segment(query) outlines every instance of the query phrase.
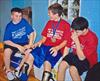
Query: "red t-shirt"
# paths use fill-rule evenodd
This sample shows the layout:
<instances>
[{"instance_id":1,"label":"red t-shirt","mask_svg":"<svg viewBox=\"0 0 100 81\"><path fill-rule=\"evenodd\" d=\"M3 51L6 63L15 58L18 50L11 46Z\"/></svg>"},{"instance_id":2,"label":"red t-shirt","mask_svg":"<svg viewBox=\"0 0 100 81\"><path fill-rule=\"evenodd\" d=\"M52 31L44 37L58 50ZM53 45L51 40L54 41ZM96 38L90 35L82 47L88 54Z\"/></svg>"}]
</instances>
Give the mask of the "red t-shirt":
<instances>
[{"instance_id":1,"label":"red t-shirt","mask_svg":"<svg viewBox=\"0 0 100 81\"><path fill-rule=\"evenodd\" d=\"M45 36L46 38L46 42L44 44L48 46L56 46L63 42L65 40L69 40L70 36L70 24L64 20L62 19L61 19L59 24L56 30L54 37L56 40L56 42L52 42L51 39L53 35L53 30L52 26L53 24L55 28L56 26L58 22L58 21L49 20L46 25L43 31L42 32L42 36Z\"/></svg>"},{"instance_id":2,"label":"red t-shirt","mask_svg":"<svg viewBox=\"0 0 100 81\"><path fill-rule=\"evenodd\" d=\"M98 39L96 35L96 34L89 30L89 32L85 35L83 35L79 36L79 39L83 52L90 64L90 68L91 67L95 64L97 63L97 51ZM71 48L72 48L74 53L76 53L76 47L74 42L72 40L71 44Z\"/></svg>"}]
</instances>

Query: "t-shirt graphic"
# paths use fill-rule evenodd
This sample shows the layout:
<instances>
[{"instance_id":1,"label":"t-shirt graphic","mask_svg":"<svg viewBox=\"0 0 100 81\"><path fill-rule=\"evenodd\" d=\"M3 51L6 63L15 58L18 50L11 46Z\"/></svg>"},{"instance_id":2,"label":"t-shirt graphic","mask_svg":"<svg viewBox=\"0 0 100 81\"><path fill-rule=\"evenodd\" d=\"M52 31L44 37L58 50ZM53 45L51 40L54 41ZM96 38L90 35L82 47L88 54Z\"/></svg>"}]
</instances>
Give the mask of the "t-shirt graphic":
<instances>
[{"instance_id":1,"label":"t-shirt graphic","mask_svg":"<svg viewBox=\"0 0 100 81\"><path fill-rule=\"evenodd\" d=\"M59 30L56 30L54 37L54 38L59 39L61 39L63 35L63 31ZM53 29L48 29L47 36L47 37L52 38L53 36Z\"/></svg>"},{"instance_id":2,"label":"t-shirt graphic","mask_svg":"<svg viewBox=\"0 0 100 81\"><path fill-rule=\"evenodd\" d=\"M21 37L24 36L26 34L25 29L25 27L22 27L22 28L12 32L12 38L14 39L18 38L17 39L23 38Z\"/></svg>"}]
</instances>

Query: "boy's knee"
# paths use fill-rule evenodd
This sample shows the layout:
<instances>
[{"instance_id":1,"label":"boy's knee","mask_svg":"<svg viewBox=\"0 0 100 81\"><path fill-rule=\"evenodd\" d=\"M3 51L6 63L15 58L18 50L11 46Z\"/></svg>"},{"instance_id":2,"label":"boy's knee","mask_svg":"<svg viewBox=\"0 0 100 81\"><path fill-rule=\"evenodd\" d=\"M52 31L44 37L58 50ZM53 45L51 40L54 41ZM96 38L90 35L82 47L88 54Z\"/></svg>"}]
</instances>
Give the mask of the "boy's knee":
<instances>
[{"instance_id":1,"label":"boy's knee","mask_svg":"<svg viewBox=\"0 0 100 81\"><path fill-rule=\"evenodd\" d=\"M78 69L74 66L70 66L69 71L70 72L76 72L77 70Z\"/></svg>"},{"instance_id":2,"label":"boy's knee","mask_svg":"<svg viewBox=\"0 0 100 81\"><path fill-rule=\"evenodd\" d=\"M59 66L59 70L65 71L69 66L67 62L63 61L62 61Z\"/></svg>"},{"instance_id":3,"label":"boy's knee","mask_svg":"<svg viewBox=\"0 0 100 81\"><path fill-rule=\"evenodd\" d=\"M34 61L34 58L30 53L29 57L29 61Z\"/></svg>"}]
</instances>

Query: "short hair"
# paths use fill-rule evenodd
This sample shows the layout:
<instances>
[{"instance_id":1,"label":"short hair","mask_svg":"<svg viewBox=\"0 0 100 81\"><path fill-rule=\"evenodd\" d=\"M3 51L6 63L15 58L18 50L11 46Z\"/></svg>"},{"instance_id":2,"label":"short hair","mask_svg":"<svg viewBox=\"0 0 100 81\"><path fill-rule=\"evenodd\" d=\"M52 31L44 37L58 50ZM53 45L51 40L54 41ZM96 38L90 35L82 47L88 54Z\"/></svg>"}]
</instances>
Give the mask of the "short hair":
<instances>
[{"instance_id":1,"label":"short hair","mask_svg":"<svg viewBox=\"0 0 100 81\"><path fill-rule=\"evenodd\" d=\"M59 4L57 3L55 3L48 7L48 10L51 10L53 14L59 14L57 15L61 16L63 11L63 7Z\"/></svg>"},{"instance_id":2,"label":"short hair","mask_svg":"<svg viewBox=\"0 0 100 81\"><path fill-rule=\"evenodd\" d=\"M78 17L76 18L72 21L71 28L75 30L84 30L86 28L87 29L89 25L87 19L86 19L83 17Z\"/></svg>"},{"instance_id":3,"label":"short hair","mask_svg":"<svg viewBox=\"0 0 100 81\"><path fill-rule=\"evenodd\" d=\"M11 9L11 13L14 12L22 13L23 15L22 9L21 9L17 7Z\"/></svg>"}]
</instances>

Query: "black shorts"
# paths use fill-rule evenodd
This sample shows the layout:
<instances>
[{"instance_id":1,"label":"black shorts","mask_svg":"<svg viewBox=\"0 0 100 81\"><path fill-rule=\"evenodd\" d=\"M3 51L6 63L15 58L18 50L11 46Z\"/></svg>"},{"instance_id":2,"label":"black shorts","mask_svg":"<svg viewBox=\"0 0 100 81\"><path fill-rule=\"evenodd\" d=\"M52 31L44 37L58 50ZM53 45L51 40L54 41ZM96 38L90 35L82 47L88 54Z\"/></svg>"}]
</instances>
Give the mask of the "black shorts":
<instances>
[{"instance_id":1,"label":"black shorts","mask_svg":"<svg viewBox=\"0 0 100 81\"><path fill-rule=\"evenodd\" d=\"M18 48L13 47L9 45L4 45L4 49L9 48L14 52L12 53L15 53L19 51Z\"/></svg>"},{"instance_id":2,"label":"black shorts","mask_svg":"<svg viewBox=\"0 0 100 81\"><path fill-rule=\"evenodd\" d=\"M70 65L73 65L77 68L79 75L82 75L83 73L84 72L88 70L89 70L90 65L89 64L88 60L87 59L81 60L77 57L78 56L72 53L70 53L62 59L65 61Z\"/></svg>"}]
</instances>

